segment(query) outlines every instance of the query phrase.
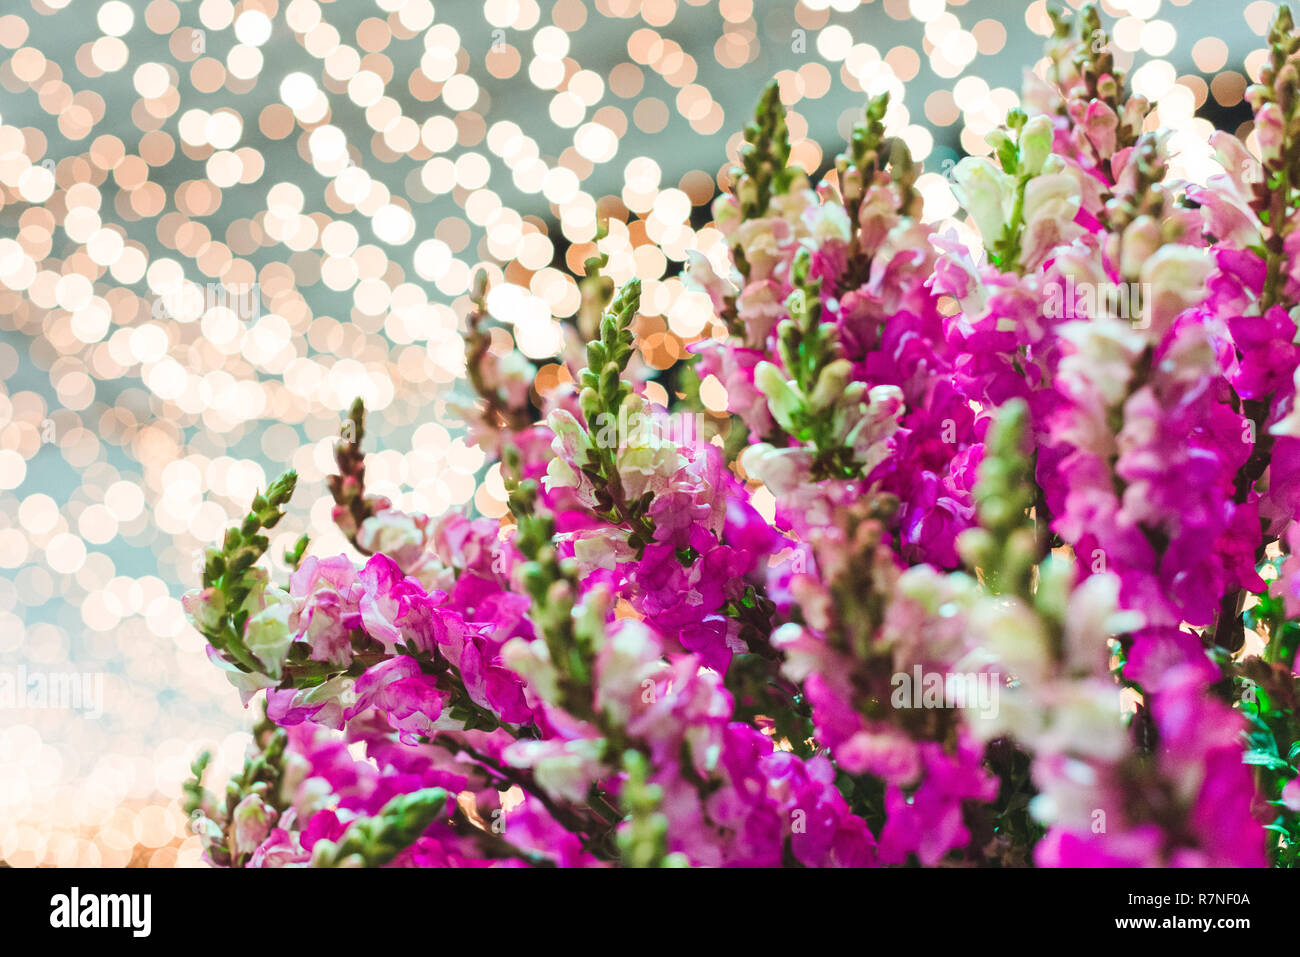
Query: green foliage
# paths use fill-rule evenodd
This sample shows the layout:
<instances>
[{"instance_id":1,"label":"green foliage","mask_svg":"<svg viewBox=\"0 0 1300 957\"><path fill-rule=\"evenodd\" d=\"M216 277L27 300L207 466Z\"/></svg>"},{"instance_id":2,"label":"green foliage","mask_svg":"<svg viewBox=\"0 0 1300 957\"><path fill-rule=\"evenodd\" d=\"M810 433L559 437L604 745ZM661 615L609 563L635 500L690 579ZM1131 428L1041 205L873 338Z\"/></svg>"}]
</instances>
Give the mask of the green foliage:
<instances>
[{"instance_id":1,"label":"green foliage","mask_svg":"<svg viewBox=\"0 0 1300 957\"><path fill-rule=\"evenodd\" d=\"M1257 792L1276 813L1268 824L1270 856L1275 866L1300 867L1300 814L1281 801L1281 791L1300 774L1300 679L1293 672L1297 646L1300 642L1300 623L1287 618L1283 598L1263 592L1256 596L1258 602L1245 612L1245 624L1268 638L1263 657L1246 657L1237 667L1234 681L1237 706L1247 721L1245 763L1254 767ZM1268 563L1280 571L1282 558Z\"/></svg>"}]
</instances>

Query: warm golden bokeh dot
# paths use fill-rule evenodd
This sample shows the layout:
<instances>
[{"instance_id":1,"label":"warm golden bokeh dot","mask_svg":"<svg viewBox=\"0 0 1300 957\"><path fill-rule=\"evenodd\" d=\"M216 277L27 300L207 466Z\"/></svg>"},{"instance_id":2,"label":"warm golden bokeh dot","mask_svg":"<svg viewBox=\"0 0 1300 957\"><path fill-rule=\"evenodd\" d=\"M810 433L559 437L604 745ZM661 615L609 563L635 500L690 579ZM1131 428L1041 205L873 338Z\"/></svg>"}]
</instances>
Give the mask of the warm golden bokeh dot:
<instances>
[{"instance_id":1,"label":"warm golden bokeh dot","mask_svg":"<svg viewBox=\"0 0 1300 957\"><path fill-rule=\"evenodd\" d=\"M661 100L655 97L648 97L638 102L633 112L633 121L642 132L649 134L655 134L661 132L668 123L670 114L667 105Z\"/></svg>"},{"instance_id":2,"label":"warm golden bokeh dot","mask_svg":"<svg viewBox=\"0 0 1300 957\"><path fill-rule=\"evenodd\" d=\"M1226 71L1216 75L1210 84L1210 91L1214 98L1221 106L1228 107L1234 106L1242 101L1246 87L1246 78L1236 71Z\"/></svg>"}]
</instances>

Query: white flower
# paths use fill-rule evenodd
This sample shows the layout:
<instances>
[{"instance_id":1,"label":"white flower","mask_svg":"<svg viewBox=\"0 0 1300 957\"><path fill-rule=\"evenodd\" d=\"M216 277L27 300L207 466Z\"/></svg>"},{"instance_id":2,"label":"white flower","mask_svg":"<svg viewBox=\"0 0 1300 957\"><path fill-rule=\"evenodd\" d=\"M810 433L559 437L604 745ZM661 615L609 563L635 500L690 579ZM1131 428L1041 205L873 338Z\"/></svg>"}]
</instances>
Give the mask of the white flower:
<instances>
[{"instance_id":1,"label":"white flower","mask_svg":"<svg viewBox=\"0 0 1300 957\"><path fill-rule=\"evenodd\" d=\"M789 223L779 218L767 217L745 221L739 226L732 237L733 244L739 246L749 267L748 279L752 282L768 278L786 257L786 245L794 240L794 234Z\"/></svg>"},{"instance_id":2,"label":"white flower","mask_svg":"<svg viewBox=\"0 0 1300 957\"><path fill-rule=\"evenodd\" d=\"M1177 315L1203 298L1206 293L1205 281L1213 268L1205 249L1184 245L1165 245L1145 262L1141 270L1140 281L1149 285L1150 291L1145 307L1144 324L1154 340L1162 336Z\"/></svg>"},{"instance_id":3,"label":"white flower","mask_svg":"<svg viewBox=\"0 0 1300 957\"><path fill-rule=\"evenodd\" d=\"M1100 395L1106 407L1114 407L1126 397L1133 367L1145 344L1144 337L1129 323L1110 317L1065 322L1057 327L1060 337L1074 346L1074 352L1062 358L1058 370L1059 378L1072 394L1082 397L1093 391Z\"/></svg>"},{"instance_id":4,"label":"white flower","mask_svg":"<svg viewBox=\"0 0 1300 957\"><path fill-rule=\"evenodd\" d=\"M295 637L290 621L296 609L295 603L287 591L276 586L262 588L260 597L264 607L246 621L243 639L246 647L267 669L267 675L276 680L280 678L289 648Z\"/></svg>"},{"instance_id":5,"label":"white flower","mask_svg":"<svg viewBox=\"0 0 1300 957\"><path fill-rule=\"evenodd\" d=\"M1039 708L1051 711L1051 720L1045 731L1033 745L1039 752L1071 755L1086 758L1094 758L1109 762L1119 760L1129 751L1129 741L1122 714L1120 689L1109 679L1098 678L1085 681L1061 681L1054 684L1051 693Z\"/></svg>"},{"instance_id":6,"label":"white flower","mask_svg":"<svg viewBox=\"0 0 1300 957\"><path fill-rule=\"evenodd\" d=\"M1109 659L1109 639L1113 636L1141 628L1145 622L1144 616L1138 611L1118 609L1120 580L1114 573L1106 572L1092 575L1077 586L1070 595L1067 611L1063 620L1065 649L1069 666L1080 671L1104 673Z\"/></svg>"},{"instance_id":7,"label":"white flower","mask_svg":"<svg viewBox=\"0 0 1300 957\"><path fill-rule=\"evenodd\" d=\"M232 814L235 849L236 855L251 854L268 836L278 816L278 812L266 803L259 794L253 793L245 796L236 806Z\"/></svg>"},{"instance_id":8,"label":"white flower","mask_svg":"<svg viewBox=\"0 0 1300 957\"><path fill-rule=\"evenodd\" d=\"M897 432L900 418L904 410L904 398L900 389L893 385L878 385L870 389L865 406L859 403L856 416L851 412L846 421L850 428L843 441L854 449L855 458L862 467L864 473L871 473L888 455L887 440Z\"/></svg>"},{"instance_id":9,"label":"white flower","mask_svg":"<svg viewBox=\"0 0 1300 957\"><path fill-rule=\"evenodd\" d=\"M631 716L633 707L642 700L648 686L653 690L654 678L668 666L661 658L662 649L655 635L643 622L633 619L623 619L609 634L597 660L597 706L618 726L624 726Z\"/></svg>"},{"instance_id":10,"label":"white flower","mask_svg":"<svg viewBox=\"0 0 1300 957\"><path fill-rule=\"evenodd\" d=\"M845 209L839 202L823 203L808 209L804 214L804 221L813 237L820 244L836 241L846 243L851 239L851 222Z\"/></svg>"},{"instance_id":11,"label":"white flower","mask_svg":"<svg viewBox=\"0 0 1300 957\"><path fill-rule=\"evenodd\" d=\"M555 457L549 461L546 474L543 479L543 485L548 491L558 487L574 488L576 497L580 503L590 508L595 508L599 504L594 491L594 485L588 476L580 472L563 458Z\"/></svg>"},{"instance_id":12,"label":"white flower","mask_svg":"<svg viewBox=\"0 0 1300 957\"><path fill-rule=\"evenodd\" d=\"M383 554L393 559L405 574L416 568L427 546L426 520L422 521L414 517L392 509L387 509L363 520L357 534L357 543L370 552Z\"/></svg>"},{"instance_id":13,"label":"white flower","mask_svg":"<svg viewBox=\"0 0 1300 957\"><path fill-rule=\"evenodd\" d=\"M741 456L741 465L747 474L763 482L773 494L779 498L797 492L807 484L812 458L808 450L801 448L787 448L777 449L766 443L759 443L746 448Z\"/></svg>"},{"instance_id":14,"label":"white flower","mask_svg":"<svg viewBox=\"0 0 1300 957\"><path fill-rule=\"evenodd\" d=\"M1010 597L990 598L976 602L969 619L972 636L980 636L974 643L988 650L994 657L1001 670L1014 674L1029 686L1041 685L1052 657L1047 635L1040 619L1019 599Z\"/></svg>"},{"instance_id":15,"label":"white flower","mask_svg":"<svg viewBox=\"0 0 1300 957\"><path fill-rule=\"evenodd\" d=\"M614 570L618 564L631 560L636 557L636 552L627 543L630 532L626 529L609 527L590 531L573 533L574 556L579 566L580 572L589 573L597 569Z\"/></svg>"},{"instance_id":16,"label":"white flower","mask_svg":"<svg viewBox=\"0 0 1300 957\"><path fill-rule=\"evenodd\" d=\"M600 761L605 748L605 740L597 738L566 741L521 740L510 745L501 753L505 762L514 767L531 768L538 784L551 795L574 802L584 802L592 783L608 771Z\"/></svg>"},{"instance_id":17,"label":"white flower","mask_svg":"<svg viewBox=\"0 0 1300 957\"><path fill-rule=\"evenodd\" d=\"M957 163L953 170L954 191L959 201L973 219L986 247L990 247L998 240L1010 215L1015 191L1014 179L996 167L985 157L966 157Z\"/></svg>"},{"instance_id":18,"label":"white flower","mask_svg":"<svg viewBox=\"0 0 1300 957\"><path fill-rule=\"evenodd\" d=\"M744 279L729 257L720 273L714 260L696 249L686 249L688 267L682 275L683 286L692 291L702 291L708 294L716 306L720 306L724 299L737 296Z\"/></svg>"}]
</instances>

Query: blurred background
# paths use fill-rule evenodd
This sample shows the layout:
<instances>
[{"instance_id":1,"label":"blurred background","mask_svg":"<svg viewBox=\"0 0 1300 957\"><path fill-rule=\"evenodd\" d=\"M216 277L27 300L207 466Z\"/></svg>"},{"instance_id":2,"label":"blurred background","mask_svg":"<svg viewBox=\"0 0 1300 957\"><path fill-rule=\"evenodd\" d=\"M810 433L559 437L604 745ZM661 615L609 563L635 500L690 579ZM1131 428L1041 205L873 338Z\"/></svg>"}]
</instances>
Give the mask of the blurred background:
<instances>
[{"instance_id":1,"label":"blurred background","mask_svg":"<svg viewBox=\"0 0 1300 957\"><path fill-rule=\"evenodd\" d=\"M1018 101L1024 71L1039 64L1049 21L1041 0L339 0L7 0L0 8L0 560L0 861L12 865L194 866L201 863L178 802L191 760L205 746L218 755L210 784L240 765L252 720L181 614L180 595L198 582L202 551L243 515L254 493L287 466L301 473L294 505L271 548L277 556L306 530L318 555L348 551L330 522L325 484L342 410L359 394L369 406L368 485L404 509L436 515L456 506L495 516L505 512L500 477L466 441L454 405L467 398L461 333L471 275L486 268L493 286L488 308L536 365L543 392L566 376L555 360L599 222L608 219L608 276L645 283L638 344L649 367L668 370L712 327L708 302L675 279L688 255L723 241L708 213L763 86L775 77L789 111L796 161L808 171L828 168L869 95L891 92L887 126L925 165L926 218L965 233L944 175L963 154L988 152L983 138ZM1204 143L1213 126L1232 130L1253 146L1243 92L1260 67L1274 3L1225 0L1108 0L1101 5L1116 55L1135 89L1159 105L1152 121L1175 129L1173 173L1200 182L1218 169ZM701 395L721 409L720 386Z\"/></svg>"}]
</instances>

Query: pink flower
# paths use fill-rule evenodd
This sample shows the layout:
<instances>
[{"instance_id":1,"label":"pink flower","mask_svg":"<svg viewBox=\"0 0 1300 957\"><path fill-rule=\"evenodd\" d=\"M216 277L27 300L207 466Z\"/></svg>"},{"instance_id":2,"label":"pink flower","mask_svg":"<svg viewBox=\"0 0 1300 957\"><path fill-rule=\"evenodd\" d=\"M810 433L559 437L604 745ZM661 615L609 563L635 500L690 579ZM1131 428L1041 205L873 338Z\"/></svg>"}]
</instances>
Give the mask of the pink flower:
<instances>
[{"instance_id":1,"label":"pink flower","mask_svg":"<svg viewBox=\"0 0 1300 957\"><path fill-rule=\"evenodd\" d=\"M438 687L434 677L422 673L418 662L409 656L398 656L371 667L358 678L354 687L356 701L343 713L346 721L369 708L376 708L386 713L389 722L400 734L405 743L414 743L420 735L432 735L439 727L438 721L447 697Z\"/></svg>"}]
</instances>

